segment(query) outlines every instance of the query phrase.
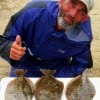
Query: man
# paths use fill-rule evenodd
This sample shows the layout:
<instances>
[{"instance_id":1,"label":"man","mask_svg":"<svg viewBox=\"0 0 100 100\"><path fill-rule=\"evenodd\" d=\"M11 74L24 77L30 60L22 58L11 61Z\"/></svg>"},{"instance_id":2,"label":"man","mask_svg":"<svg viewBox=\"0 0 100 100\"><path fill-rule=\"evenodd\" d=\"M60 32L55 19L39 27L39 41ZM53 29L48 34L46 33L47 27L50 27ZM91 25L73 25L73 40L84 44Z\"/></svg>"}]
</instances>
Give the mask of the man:
<instances>
[{"instance_id":1,"label":"man","mask_svg":"<svg viewBox=\"0 0 100 100\"><path fill-rule=\"evenodd\" d=\"M52 69L56 70L55 76L58 77L72 77L76 76L80 74L87 68L91 68L93 63L92 60L91 53L90 49L91 49L92 34L90 22L90 18L88 14L91 9L92 11L93 5L93 0L59 0L59 2L51 2L47 3L45 7L38 7L34 8L30 7L28 10L27 8L21 12L13 22L14 23L8 24L11 26L5 30L7 31L5 31L2 39L0 51L1 53L0 55L10 63L12 67L11 70L10 76L15 76L14 70L18 68L28 69L27 70L26 76L31 77L39 77L43 74L40 71L41 68L46 69Z\"/></svg>"}]
</instances>

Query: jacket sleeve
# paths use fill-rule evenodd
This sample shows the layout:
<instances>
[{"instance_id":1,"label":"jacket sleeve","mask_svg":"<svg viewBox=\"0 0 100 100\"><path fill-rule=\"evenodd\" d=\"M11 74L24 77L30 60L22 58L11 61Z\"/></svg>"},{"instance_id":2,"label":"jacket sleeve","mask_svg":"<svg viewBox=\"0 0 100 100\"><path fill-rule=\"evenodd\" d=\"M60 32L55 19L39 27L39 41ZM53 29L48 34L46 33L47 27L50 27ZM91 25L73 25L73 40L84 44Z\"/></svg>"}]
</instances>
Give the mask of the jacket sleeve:
<instances>
[{"instance_id":1,"label":"jacket sleeve","mask_svg":"<svg viewBox=\"0 0 100 100\"><path fill-rule=\"evenodd\" d=\"M84 69L88 68L92 68L93 66L93 61L91 53L90 47L89 45L87 50L85 47L85 51L84 49L81 53L74 56L72 58L70 65L71 69L73 72L74 73L77 75L77 74L81 74L82 73Z\"/></svg>"},{"instance_id":2,"label":"jacket sleeve","mask_svg":"<svg viewBox=\"0 0 100 100\"><path fill-rule=\"evenodd\" d=\"M27 12L23 13L19 15L19 13L12 16L3 34L4 35L0 35L0 56L4 59L10 64L12 65L12 66L16 64L17 61L15 61L11 59L10 58L10 52L11 46L15 39L17 34L19 34L22 38L22 42L23 40L22 33L23 34L25 34L24 29L24 25L28 25L27 24L25 20L27 14L25 13ZM24 36L26 35L23 35Z\"/></svg>"},{"instance_id":3,"label":"jacket sleeve","mask_svg":"<svg viewBox=\"0 0 100 100\"><path fill-rule=\"evenodd\" d=\"M9 55L10 52L10 49L12 44L15 39L16 35L20 32L22 27L19 27L21 28L17 30L15 26L15 24L18 18L21 16L22 12L23 11L21 11L17 13L12 16L9 21L5 29L3 34L1 35L0 36L0 56L11 64L12 61L9 57L10 53ZM18 20L20 21L20 26L22 21Z\"/></svg>"},{"instance_id":4,"label":"jacket sleeve","mask_svg":"<svg viewBox=\"0 0 100 100\"><path fill-rule=\"evenodd\" d=\"M3 35L0 35L0 56L6 60L7 60L11 65L12 61L9 57L9 54L11 46L17 34L22 33L23 33L22 28L23 30L22 23L23 25L23 21L25 17L23 13L27 11L26 10L30 9L31 8L45 8L47 4L47 2L41 1L37 2L31 2L29 3L23 8L19 11L13 15L11 17L4 31ZM18 17L22 16L21 17L21 18ZM20 26L19 24L20 22Z\"/></svg>"},{"instance_id":5,"label":"jacket sleeve","mask_svg":"<svg viewBox=\"0 0 100 100\"><path fill-rule=\"evenodd\" d=\"M4 59L10 63L11 60L9 58L9 54L12 43L12 41L5 40L7 39L3 36L1 34L0 37L0 56Z\"/></svg>"}]
</instances>

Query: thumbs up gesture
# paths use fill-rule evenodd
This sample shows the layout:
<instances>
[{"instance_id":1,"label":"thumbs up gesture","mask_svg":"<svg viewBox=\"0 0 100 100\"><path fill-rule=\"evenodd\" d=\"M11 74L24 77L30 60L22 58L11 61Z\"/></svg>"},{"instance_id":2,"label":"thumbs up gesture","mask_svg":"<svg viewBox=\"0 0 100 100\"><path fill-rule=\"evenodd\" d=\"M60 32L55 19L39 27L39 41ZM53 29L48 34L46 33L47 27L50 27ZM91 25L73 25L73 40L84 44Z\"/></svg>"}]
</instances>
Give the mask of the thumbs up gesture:
<instances>
[{"instance_id":1,"label":"thumbs up gesture","mask_svg":"<svg viewBox=\"0 0 100 100\"><path fill-rule=\"evenodd\" d=\"M26 47L22 47L22 43L21 36L19 35L17 35L15 40L12 44L10 51L10 58L13 60L19 61L24 55L26 50Z\"/></svg>"}]
</instances>

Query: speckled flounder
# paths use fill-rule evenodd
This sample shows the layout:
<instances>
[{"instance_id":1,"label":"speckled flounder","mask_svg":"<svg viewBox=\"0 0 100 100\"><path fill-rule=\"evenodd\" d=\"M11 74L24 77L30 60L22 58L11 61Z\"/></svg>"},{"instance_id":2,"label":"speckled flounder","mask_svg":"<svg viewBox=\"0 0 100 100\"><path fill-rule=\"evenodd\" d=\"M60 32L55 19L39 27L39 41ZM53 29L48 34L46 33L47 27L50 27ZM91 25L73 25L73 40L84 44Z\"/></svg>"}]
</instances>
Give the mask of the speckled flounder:
<instances>
[{"instance_id":1,"label":"speckled flounder","mask_svg":"<svg viewBox=\"0 0 100 100\"><path fill-rule=\"evenodd\" d=\"M29 79L25 77L24 76L26 72L26 70L22 69L16 69L16 71L15 72L17 77L9 82L6 89L5 96L5 100L32 100L32 97L34 93L34 86L33 82Z\"/></svg>"},{"instance_id":2,"label":"speckled flounder","mask_svg":"<svg viewBox=\"0 0 100 100\"><path fill-rule=\"evenodd\" d=\"M55 70L50 70L42 69L40 70L44 75L41 77L40 78L36 83L35 96L36 100L61 100L62 93L63 91L63 87L64 87L62 82L56 79L53 75L55 72Z\"/></svg>"},{"instance_id":3,"label":"speckled flounder","mask_svg":"<svg viewBox=\"0 0 100 100\"><path fill-rule=\"evenodd\" d=\"M96 92L95 88L91 81L89 79L87 75L88 75L88 70L90 69L86 69L83 73L83 74L78 76L74 78L69 82L67 86L66 93L67 100L93 100L93 98Z\"/></svg>"}]
</instances>

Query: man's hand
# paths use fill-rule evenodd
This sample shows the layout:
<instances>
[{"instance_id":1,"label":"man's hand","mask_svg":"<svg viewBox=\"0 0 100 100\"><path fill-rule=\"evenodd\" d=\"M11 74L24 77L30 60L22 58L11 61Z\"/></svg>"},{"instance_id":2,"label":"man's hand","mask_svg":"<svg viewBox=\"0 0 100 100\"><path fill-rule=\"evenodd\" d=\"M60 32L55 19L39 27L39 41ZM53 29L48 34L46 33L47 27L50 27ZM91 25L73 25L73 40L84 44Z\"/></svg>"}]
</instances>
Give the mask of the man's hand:
<instances>
[{"instance_id":1,"label":"man's hand","mask_svg":"<svg viewBox=\"0 0 100 100\"><path fill-rule=\"evenodd\" d=\"M22 41L20 35L18 35L17 34L16 39L13 43L10 50L10 58L13 60L19 61L24 55L26 50L26 47L22 47Z\"/></svg>"}]
</instances>

